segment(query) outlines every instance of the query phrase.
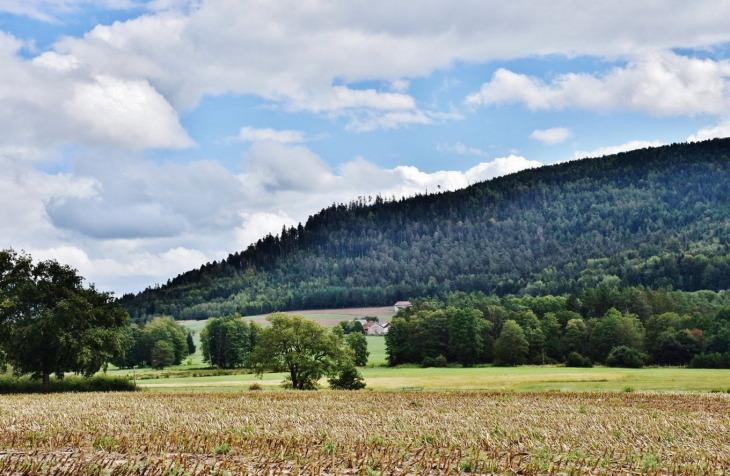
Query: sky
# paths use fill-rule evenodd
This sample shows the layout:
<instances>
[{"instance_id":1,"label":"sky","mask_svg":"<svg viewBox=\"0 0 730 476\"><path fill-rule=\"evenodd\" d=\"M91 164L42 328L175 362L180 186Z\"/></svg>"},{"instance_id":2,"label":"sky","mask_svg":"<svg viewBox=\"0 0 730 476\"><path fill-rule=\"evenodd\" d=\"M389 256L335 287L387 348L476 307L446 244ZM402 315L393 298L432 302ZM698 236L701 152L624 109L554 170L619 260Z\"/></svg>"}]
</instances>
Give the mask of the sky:
<instances>
[{"instance_id":1,"label":"sky","mask_svg":"<svg viewBox=\"0 0 730 476\"><path fill-rule=\"evenodd\" d=\"M298 223L331 204L378 195L401 197L455 189L527 168L646 147L730 136L730 3L697 1L530 1L256 0L0 0L0 247L24 250L37 259L55 259L74 267L101 291L136 292L244 248L264 235Z\"/></svg>"}]
</instances>

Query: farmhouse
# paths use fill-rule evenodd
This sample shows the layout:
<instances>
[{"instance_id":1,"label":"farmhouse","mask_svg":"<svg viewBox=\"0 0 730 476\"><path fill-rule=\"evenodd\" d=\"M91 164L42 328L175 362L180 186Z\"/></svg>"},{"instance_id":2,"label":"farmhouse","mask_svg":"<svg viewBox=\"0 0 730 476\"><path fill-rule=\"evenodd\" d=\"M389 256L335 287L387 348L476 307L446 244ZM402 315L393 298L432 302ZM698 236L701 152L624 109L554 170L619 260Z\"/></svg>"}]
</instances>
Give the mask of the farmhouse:
<instances>
[{"instance_id":1,"label":"farmhouse","mask_svg":"<svg viewBox=\"0 0 730 476\"><path fill-rule=\"evenodd\" d=\"M399 301L395 303L394 307L394 311L397 312L401 309L404 309L412 306L412 304L408 301Z\"/></svg>"},{"instance_id":2,"label":"farmhouse","mask_svg":"<svg viewBox=\"0 0 730 476\"><path fill-rule=\"evenodd\" d=\"M378 322L370 321L366 323L368 324L363 325L364 330L365 330L367 335L385 335L388 331L387 324L382 325Z\"/></svg>"}]
</instances>

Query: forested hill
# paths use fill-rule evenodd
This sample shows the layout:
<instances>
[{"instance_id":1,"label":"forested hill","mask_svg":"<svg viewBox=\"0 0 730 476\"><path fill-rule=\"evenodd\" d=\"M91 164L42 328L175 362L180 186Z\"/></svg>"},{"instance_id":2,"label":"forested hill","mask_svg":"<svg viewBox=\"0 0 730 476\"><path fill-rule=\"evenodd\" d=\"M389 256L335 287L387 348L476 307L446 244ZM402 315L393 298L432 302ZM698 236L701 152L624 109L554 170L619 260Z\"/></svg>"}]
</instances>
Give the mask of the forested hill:
<instances>
[{"instance_id":1,"label":"forested hill","mask_svg":"<svg viewBox=\"0 0 730 476\"><path fill-rule=\"evenodd\" d=\"M165 285L120 299L137 321L159 313L187 319L223 315L231 313L256 314L277 310L382 305L416 296L439 295L458 290L501 294L555 294L580 291L603 283L691 290L730 288L730 138L697 143L672 145L542 167L479 183L465 189L398 200L361 198L348 204L334 205L309 218L305 226L283 230L279 236L267 236L244 251L177 276Z\"/></svg>"}]
</instances>

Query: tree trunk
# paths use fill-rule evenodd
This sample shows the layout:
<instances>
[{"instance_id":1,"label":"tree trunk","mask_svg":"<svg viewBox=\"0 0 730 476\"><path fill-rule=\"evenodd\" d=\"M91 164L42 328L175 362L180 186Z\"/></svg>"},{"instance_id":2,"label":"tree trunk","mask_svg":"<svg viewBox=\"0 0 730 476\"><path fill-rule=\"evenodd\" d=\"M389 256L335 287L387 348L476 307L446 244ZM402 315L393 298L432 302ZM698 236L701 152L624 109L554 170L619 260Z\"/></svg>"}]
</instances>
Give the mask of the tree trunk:
<instances>
[{"instance_id":1,"label":"tree trunk","mask_svg":"<svg viewBox=\"0 0 730 476\"><path fill-rule=\"evenodd\" d=\"M298 390L298 378L296 371L291 371L290 375L291 375L292 384L292 388L295 390Z\"/></svg>"},{"instance_id":2,"label":"tree trunk","mask_svg":"<svg viewBox=\"0 0 730 476\"><path fill-rule=\"evenodd\" d=\"M43 373L42 388L44 392L49 392L50 390L50 372L44 371Z\"/></svg>"}]
</instances>

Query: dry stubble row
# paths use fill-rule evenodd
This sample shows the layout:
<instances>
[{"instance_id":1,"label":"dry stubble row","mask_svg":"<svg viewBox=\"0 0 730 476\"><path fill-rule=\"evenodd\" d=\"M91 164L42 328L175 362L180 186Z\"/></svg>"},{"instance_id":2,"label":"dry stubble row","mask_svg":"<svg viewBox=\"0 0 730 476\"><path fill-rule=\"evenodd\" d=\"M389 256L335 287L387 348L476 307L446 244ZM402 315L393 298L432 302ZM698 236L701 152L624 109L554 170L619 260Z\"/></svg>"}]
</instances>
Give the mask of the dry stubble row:
<instances>
[{"instance_id":1,"label":"dry stubble row","mask_svg":"<svg viewBox=\"0 0 730 476\"><path fill-rule=\"evenodd\" d=\"M251 474L321 475L326 474L445 474L459 471L492 474L723 474L730 471L730 396L723 394L563 393L504 394L500 393L272 392L81 394L0 397L0 473L7 474L144 474L148 475Z\"/></svg>"}]
</instances>

